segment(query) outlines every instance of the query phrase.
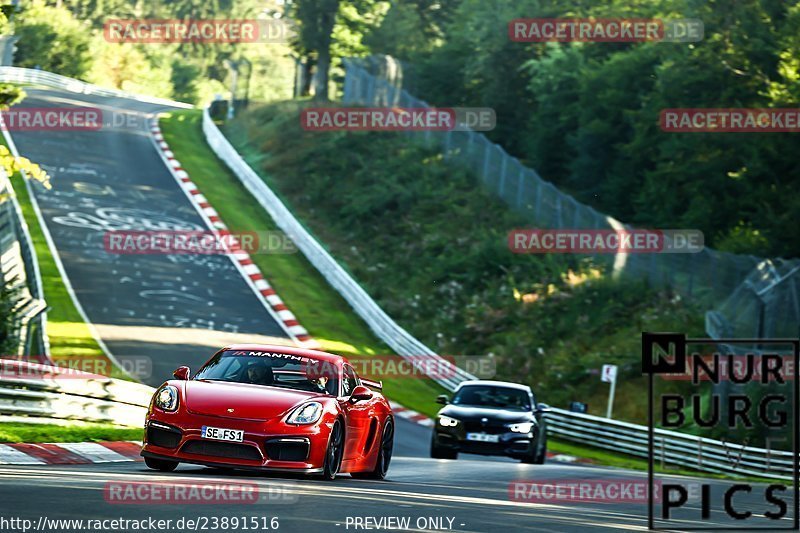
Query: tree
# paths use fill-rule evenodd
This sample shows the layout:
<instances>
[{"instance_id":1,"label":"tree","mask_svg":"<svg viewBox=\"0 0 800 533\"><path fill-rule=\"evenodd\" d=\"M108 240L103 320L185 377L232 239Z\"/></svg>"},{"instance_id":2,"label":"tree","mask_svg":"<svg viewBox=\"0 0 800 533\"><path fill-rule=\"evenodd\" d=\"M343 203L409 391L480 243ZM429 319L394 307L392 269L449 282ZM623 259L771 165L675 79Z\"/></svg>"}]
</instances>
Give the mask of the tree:
<instances>
[{"instance_id":1,"label":"tree","mask_svg":"<svg viewBox=\"0 0 800 533\"><path fill-rule=\"evenodd\" d=\"M314 66L313 86L314 98L321 100L328 100L328 94L329 71L331 63L331 49L332 35L340 5L340 0L296 0L292 5L291 15L297 23L298 31L293 47L305 60L309 67Z\"/></svg>"}]
</instances>

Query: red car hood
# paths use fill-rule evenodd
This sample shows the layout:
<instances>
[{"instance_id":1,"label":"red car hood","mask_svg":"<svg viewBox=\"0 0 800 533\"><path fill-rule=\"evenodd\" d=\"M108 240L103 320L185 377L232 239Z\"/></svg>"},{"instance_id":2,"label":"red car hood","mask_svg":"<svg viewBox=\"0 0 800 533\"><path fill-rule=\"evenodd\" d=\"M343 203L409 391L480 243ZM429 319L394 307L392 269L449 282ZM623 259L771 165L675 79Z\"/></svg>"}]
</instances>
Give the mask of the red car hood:
<instances>
[{"instance_id":1,"label":"red car hood","mask_svg":"<svg viewBox=\"0 0 800 533\"><path fill-rule=\"evenodd\" d=\"M196 414L226 417L264 420L280 416L294 406L319 395L313 393L259 385L219 382L187 381L185 388L185 397L186 407L189 412Z\"/></svg>"}]
</instances>

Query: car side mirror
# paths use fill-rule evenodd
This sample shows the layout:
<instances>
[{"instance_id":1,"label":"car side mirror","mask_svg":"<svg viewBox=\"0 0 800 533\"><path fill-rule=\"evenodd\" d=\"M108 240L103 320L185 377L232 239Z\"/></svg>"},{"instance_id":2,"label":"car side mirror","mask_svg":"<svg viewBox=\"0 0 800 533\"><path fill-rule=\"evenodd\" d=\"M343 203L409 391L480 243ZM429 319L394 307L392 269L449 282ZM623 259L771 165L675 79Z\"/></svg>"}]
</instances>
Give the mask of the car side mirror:
<instances>
[{"instance_id":1,"label":"car side mirror","mask_svg":"<svg viewBox=\"0 0 800 533\"><path fill-rule=\"evenodd\" d=\"M361 385L357 385L353 390L350 396L350 401L354 403L371 399L373 397L373 393L365 386Z\"/></svg>"},{"instance_id":2,"label":"car side mirror","mask_svg":"<svg viewBox=\"0 0 800 533\"><path fill-rule=\"evenodd\" d=\"M190 373L190 368L187 366L181 366L173 372L173 376L177 379L182 380L188 380Z\"/></svg>"},{"instance_id":3,"label":"car side mirror","mask_svg":"<svg viewBox=\"0 0 800 533\"><path fill-rule=\"evenodd\" d=\"M535 412L540 413L546 413L551 411L551 409L549 405L545 403L538 403Z\"/></svg>"},{"instance_id":4,"label":"car side mirror","mask_svg":"<svg viewBox=\"0 0 800 533\"><path fill-rule=\"evenodd\" d=\"M447 395L441 394L443 395L439 395L436 399L436 403L444 405L446 405L449 403L449 399Z\"/></svg>"}]
</instances>

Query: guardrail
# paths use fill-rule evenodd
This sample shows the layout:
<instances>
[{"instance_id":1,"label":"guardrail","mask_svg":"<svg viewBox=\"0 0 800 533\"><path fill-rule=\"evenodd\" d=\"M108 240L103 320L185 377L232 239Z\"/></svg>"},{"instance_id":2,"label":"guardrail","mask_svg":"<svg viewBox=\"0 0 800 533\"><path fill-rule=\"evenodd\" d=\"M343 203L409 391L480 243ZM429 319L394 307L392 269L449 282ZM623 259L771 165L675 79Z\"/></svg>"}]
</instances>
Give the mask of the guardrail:
<instances>
[{"instance_id":1,"label":"guardrail","mask_svg":"<svg viewBox=\"0 0 800 533\"><path fill-rule=\"evenodd\" d=\"M791 479L793 475L793 456L792 452L752 447L705 438L679 432L655 428L653 454L656 464L671 464L706 472L743 476L782 479ZM546 415L548 432L561 438L600 448L645 458L649 458L648 441L648 428L644 426L553 408Z\"/></svg>"},{"instance_id":2,"label":"guardrail","mask_svg":"<svg viewBox=\"0 0 800 533\"><path fill-rule=\"evenodd\" d=\"M13 360L1 360L0 365L0 414L42 417L90 422L102 422L131 427L143 427L146 413L154 389L148 386L68 369Z\"/></svg>"},{"instance_id":3,"label":"guardrail","mask_svg":"<svg viewBox=\"0 0 800 533\"><path fill-rule=\"evenodd\" d=\"M14 290L16 299L13 309L17 322L16 328L18 332L18 355L30 354L36 341L36 351L47 359L50 354L49 344L46 326L46 305L43 294L42 281L37 258L29 231L11 182L5 170L0 167L0 194L4 195L0 203L0 268L0 276L4 285ZM38 328L33 327L34 321L38 322Z\"/></svg>"},{"instance_id":4,"label":"guardrail","mask_svg":"<svg viewBox=\"0 0 800 533\"><path fill-rule=\"evenodd\" d=\"M71 78L40 70L17 67L0 67L0 83L19 83L39 85L65 90L76 93L131 99L147 103L158 104L173 107L190 108L195 107L190 104L152 96L136 94L116 89L105 88Z\"/></svg>"}]
</instances>

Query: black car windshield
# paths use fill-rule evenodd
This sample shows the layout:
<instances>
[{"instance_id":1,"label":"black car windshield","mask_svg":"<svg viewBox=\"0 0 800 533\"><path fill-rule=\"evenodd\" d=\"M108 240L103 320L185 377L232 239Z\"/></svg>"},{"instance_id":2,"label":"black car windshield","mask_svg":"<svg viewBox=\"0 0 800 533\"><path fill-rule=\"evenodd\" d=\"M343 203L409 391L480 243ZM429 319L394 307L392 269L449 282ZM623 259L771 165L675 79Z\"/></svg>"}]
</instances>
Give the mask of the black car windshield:
<instances>
[{"instance_id":1,"label":"black car windshield","mask_svg":"<svg viewBox=\"0 0 800 533\"><path fill-rule=\"evenodd\" d=\"M452 401L453 404L457 405L504 409L527 411L531 410L531 406L530 397L526 391L518 389L507 387L487 385L473 385L462 387L455 395Z\"/></svg>"},{"instance_id":2,"label":"black car windshield","mask_svg":"<svg viewBox=\"0 0 800 533\"><path fill-rule=\"evenodd\" d=\"M331 362L330 368L323 368L326 363L304 357L276 352L241 350L226 350L217 354L197 372L193 380L234 382L266 386L273 386L338 396L338 371Z\"/></svg>"}]
</instances>

